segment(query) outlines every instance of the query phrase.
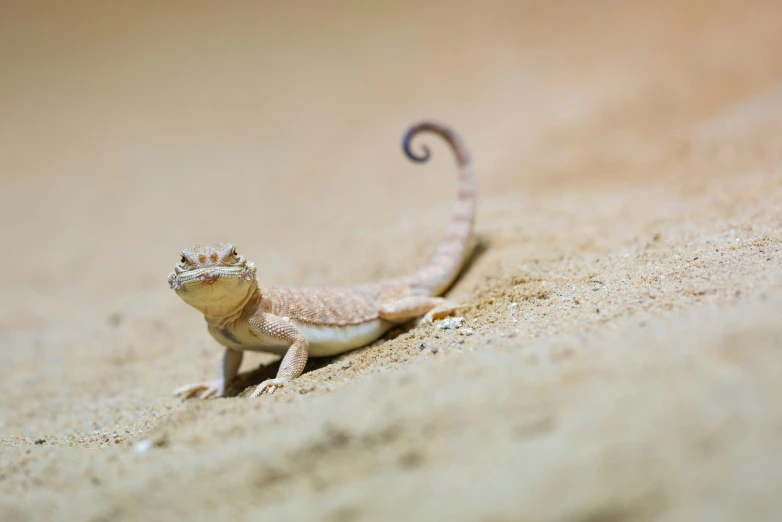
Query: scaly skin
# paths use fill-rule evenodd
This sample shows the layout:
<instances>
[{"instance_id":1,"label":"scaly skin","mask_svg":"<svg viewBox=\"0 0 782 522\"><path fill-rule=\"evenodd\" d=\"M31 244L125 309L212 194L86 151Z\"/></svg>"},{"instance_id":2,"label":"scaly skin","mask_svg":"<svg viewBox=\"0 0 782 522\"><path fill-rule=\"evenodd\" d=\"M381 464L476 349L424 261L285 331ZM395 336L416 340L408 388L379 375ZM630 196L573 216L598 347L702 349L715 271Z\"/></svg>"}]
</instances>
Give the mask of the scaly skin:
<instances>
[{"instance_id":1,"label":"scaly skin","mask_svg":"<svg viewBox=\"0 0 782 522\"><path fill-rule=\"evenodd\" d=\"M419 157L410 150L412 138L420 132L433 132L447 141L455 154L457 163L458 192L450 224L435 253L426 265L410 275L369 283L343 287L305 288L282 288L261 286L256 279L256 267L236 252L232 244L222 243L206 246L194 246L183 250L181 260L169 277L169 284L184 301L204 314L210 334L226 348L218 380L182 386L176 393L186 397L206 398L223 396L227 387L237 374L244 349L284 354L277 376L258 385L250 397L272 392L301 375L309 356L335 355L367 344L377 339L393 326L420 317L427 321L446 316L459 306L439 297L458 276L466 258L471 238L475 208L475 182L467 152L459 137L445 126L429 122L422 122L410 128L403 137L404 152L412 161L425 162L430 156L429 150L424 146Z\"/></svg>"}]
</instances>

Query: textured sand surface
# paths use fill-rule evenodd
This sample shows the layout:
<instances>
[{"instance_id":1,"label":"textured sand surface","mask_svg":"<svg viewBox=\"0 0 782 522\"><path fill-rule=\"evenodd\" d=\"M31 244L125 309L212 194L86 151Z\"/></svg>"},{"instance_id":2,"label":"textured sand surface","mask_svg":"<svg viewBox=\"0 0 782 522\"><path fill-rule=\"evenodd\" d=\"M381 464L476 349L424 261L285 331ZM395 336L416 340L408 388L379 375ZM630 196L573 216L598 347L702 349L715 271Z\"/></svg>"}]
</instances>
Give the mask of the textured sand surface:
<instances>
[{"instance_id":1,"label":"textured sand surface","mask_svg":"<svg viewBox=\"0 0 782 522\"><path fill-rule=\"evenodd\" d=\"M5 270L0 271L0 520L210 520L688 521L782 520L782 112L782 12L778 2L576 2L353 3L163 7L150 4L6 3L0 10L0 228ZM434 159L424 167L407 163L398 142L408 123L433 117L458 129L471 150L479 180L478 253L449 295L465 303L463 331L433 325L395 330L386 340L334 359L312 362L306 375L276 395L248 401L240 394L276 370L273 357L249 355L232 399L181 402L170 395L178 385L214 376L221 353L196 312L181 303L165 282L181 248L193 243L231 241L258 266L259 279L278 284L342 284L402 273L424 263L446 225L454 190L453 162L445 147L428 136Z\"/></svg>"}]
</instances>

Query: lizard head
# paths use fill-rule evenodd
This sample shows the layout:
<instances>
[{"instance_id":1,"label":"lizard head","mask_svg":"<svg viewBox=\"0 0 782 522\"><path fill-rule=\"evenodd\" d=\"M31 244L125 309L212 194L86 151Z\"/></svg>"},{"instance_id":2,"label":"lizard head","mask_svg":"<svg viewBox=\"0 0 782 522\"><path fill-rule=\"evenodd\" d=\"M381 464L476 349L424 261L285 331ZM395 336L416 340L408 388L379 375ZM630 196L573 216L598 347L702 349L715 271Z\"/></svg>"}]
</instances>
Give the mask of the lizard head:
<instances>
[{"instance_id":1,"label":"lizard head","mask_svg":"<svg viewBox=\"0 0 782 522\"><path fill-rule=\"evenodd\" d=\"M237 253L233 244L225 243L218 243L207 246L193 246L182 251L180 260L168 278L169 285L187 303L205 313L211 311L216 314L237 309L244 305L257 287L256 266Z\"/></svg>"}]
</instances>

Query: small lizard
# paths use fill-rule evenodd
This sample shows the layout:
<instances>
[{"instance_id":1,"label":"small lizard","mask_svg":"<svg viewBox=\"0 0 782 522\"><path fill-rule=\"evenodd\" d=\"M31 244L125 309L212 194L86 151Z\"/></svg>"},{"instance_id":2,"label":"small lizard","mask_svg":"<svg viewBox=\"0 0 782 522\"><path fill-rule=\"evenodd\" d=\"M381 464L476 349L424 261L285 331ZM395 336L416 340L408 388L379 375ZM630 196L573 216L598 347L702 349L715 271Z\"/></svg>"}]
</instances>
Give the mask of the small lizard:
<instances>
[{"instance_id":1,"label":"small lizard","mask_svg":"<svg viewBox=\"0 0 782 522\"><path fill-rule=\"evenodd\" d=\"M422 131L434 132L448 142L456 157L458 190L450 224L433 257L419 270L409 275L374 282L343 287L287 288L260 285L256 278L256 266L237 253L233 244L225 243L187 248L181 252L181 259L168 278L170 286L184 301L204 314L209 332L225 349L219 379L187 385L175 391L178 396L204 398L224 396L228 386L236 376L245 350L277 353L284 356L275 379L266 380L257 386L251 397L272 393L301 375L309 356L331 356L363 346L377 339L395 325L419 318L429 321L449 315L459 306L439 296L450 286L459 274L466 259L471 238L475 208L475 181L467 151L458 136L447 127L430 122L421 122L409 128L403 136L403 149L408 158L418 163L429 160L430 150L424 145L420 156L411 151L411 140Z\"/></svg>"}]
</instances>

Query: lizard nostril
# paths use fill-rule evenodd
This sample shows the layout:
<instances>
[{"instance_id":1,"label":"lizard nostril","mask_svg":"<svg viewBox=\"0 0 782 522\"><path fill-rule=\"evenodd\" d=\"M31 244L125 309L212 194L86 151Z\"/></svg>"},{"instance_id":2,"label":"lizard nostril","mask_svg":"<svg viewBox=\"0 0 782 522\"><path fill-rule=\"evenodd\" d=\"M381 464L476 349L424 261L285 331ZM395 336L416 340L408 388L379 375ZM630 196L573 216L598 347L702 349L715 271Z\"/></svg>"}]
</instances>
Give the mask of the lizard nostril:
<instances>
[{"instance_id":1,"label":"lizard nostril","mask_svg":"<svg viewBox=\"0 0 782 522\"><path fill-rule=\"evenodd\" d=\"M200 254L198 258L200 262L204 262L206 260L206 256L204 254Z\"/></svg>"},{"instance_id":2,"label":"lizard nostril","mask_svg":"<svg viewBox=\"0 0 782 522\"><path fill-rule=\"evenodd\" d=\"M217 261L218 257L219 256L215 253L212 253L210 257L212 261Z\"/></svg>"}]
</instances>

